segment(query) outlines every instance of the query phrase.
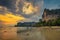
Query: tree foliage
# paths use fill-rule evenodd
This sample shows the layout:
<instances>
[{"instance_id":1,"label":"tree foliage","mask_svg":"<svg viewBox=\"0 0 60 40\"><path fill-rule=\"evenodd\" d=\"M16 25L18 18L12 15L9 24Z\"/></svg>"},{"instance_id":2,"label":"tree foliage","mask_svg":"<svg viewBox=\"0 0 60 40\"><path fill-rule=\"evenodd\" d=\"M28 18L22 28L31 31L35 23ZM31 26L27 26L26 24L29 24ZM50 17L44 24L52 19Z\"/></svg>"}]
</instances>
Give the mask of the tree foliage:
<instances>
[{"instance_id":1,"label":"tree foliage","mask_svg":"<svg viewBox=\"0 0 60 40\"><path fill-rule=\"evenodd\" d=\"M47 21L42 21L41 18L37 24L36 22L35 26L39 27L40 26L60 26L60 18L59 18L55 20L50 20L46 22Z\"/></svg>"}]
</instances>

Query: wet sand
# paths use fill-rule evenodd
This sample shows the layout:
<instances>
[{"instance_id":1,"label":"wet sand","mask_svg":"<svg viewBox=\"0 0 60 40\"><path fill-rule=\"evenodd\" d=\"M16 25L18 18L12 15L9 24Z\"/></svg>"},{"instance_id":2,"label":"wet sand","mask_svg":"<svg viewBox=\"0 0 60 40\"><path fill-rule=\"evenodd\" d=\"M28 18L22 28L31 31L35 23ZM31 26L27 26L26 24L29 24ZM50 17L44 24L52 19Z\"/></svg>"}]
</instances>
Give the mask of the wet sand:
<instances>
[{"instance_id":1,"label":"wet sand","mask_svg":"<svg viewBox=\"0 0 60 40\"><path fill-rule=\"evenodd\" d=\"M6 28L2 28L0 31L0 40L13 40L17 39L17 28L13 27L11 28L12 27L8 27Z\"/></svg>"},{"instance_id":2,"label":"wet sand","mask_svg":"<svg viewBox=\"0 0 60 40\"><path fill-rule=\"evenodd\" d=\"M20 28L14 27L8 27L0 29L0 40L60 40L60 28L48 28L38 27L34 27L31 29L32 28L27 29L22 27L23 28L18 27ZM18 33L18 31L19 31L19 32Z\"/></svg>"}]
</instances>

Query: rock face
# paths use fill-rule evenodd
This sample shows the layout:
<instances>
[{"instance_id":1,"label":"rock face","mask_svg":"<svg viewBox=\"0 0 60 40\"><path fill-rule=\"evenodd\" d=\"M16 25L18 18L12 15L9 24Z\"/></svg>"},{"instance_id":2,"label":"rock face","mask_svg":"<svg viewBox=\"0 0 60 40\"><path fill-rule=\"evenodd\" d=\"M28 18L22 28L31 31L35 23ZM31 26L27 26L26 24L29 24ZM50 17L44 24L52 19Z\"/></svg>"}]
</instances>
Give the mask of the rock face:
<instances>
[{"instance_id":1,"label":"rock face","mask_svg":"<svg viewBox=\"0 0 60 40\"><path fill-rule=\"evenodd\" d=\"M60 17L60 9L48 10L50 9L44 9L43 15L42 16L42 20L45 21L51 20L54 19L54 20Z\"/></svg>"}]
</instances>

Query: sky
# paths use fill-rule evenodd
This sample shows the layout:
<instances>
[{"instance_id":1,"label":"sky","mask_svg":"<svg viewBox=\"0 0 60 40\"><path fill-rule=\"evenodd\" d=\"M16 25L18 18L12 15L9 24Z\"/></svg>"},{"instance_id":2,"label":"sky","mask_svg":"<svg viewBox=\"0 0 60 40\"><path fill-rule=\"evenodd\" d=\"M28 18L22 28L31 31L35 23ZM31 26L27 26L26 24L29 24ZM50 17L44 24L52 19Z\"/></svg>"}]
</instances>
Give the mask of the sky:
<instances>
[{"instance_id":1,"label":"sky","mask_svg":"<svg viewBox=\"0 0 60 40\"><path fill-rule=\"evenodd\" d=\"M0 24L3 25L14 25L19 22L35 22L39 21L40 18L42 18L42 13L43 15L44 8L51 9L59 9L60 7L60 0L0 0Z\"/></svg>"},{"instance_id":2,"label":"sky","mask_svg":"<svg viewBox=\"0 0 60 40\"><path fill-rule=\"evenodd\" d=\"M44 8L51 9L59 9L60 7L60 0L44 0Z\"/></svg>"},{"instance_id":3,"label":"sky","mask_svg":"<svg viewBox=\"0 0 60 40\"><path fill-rule=\"evenodd\" d=\"M33 22L31 21L37 22L40 18L41 12L42 14L43 4L43 0L0 0L0 24L3 25L14 25L19 22Z\"/></svg>"}]
</instances>

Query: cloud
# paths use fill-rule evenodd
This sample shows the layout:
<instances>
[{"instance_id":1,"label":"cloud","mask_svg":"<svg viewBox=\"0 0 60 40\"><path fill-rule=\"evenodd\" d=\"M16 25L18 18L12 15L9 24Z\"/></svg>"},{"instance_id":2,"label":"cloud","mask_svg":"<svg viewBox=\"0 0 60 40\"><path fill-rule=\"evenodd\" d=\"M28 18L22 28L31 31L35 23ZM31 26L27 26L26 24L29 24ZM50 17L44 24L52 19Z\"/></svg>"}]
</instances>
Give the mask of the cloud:
<instances>
[{"instance_id":1,"label":"cloud","mask_svg":"<svg viewBox=\"0 0 60 40\"><path fill-rule=\"evenodd\" d=\"M27 14L28 15L33 14L33 13L38 11L38 7L36 6L35 8L31 3L27 2L24 2L24 5L22 9L23 13Z\"/></svg>"},{"instance_id":2,"label":"cloud","mask_svg":"<svg viewBox=\"0 0 60 40\"><path fill-rule=\"evenodd\" d=\"M17 0L0 0L0 6L3 6L8 8L9 9L15 9L15 6L14 8L16 1Z\"/></svg>"},{"instance_id":3,"label":"cloud","mask_svg":"<svg viewBox=\"0 0 60 40\"><path fill-rule=\"evenodd\" d=\"M20 0L16 0L16 5L15 3L16 8L16 12L20 11L19 10L19 6L18 8Z\"/></svg>"},{"instance_id":4,"label":"cloud","mask_svg":"<svg viewBox=\"0 0 60 40\"><path fill-rule=\"evenodd\" d=\"M34 18L34 19L37 18L37 15L39 17L41 15L42 6L43 6L43 0L0 0L0 6L2 6L2 10L0 10L0 16L4 16L6 19L8 13L8 15L11 15L12 16L13 15L14 17L8 17L9 19L12 19L13 18L14 21L15 17L18 17L18 18L21 17L22 18L25 18L21 20L27 21L27 20L24 20L24 19L30 19L30 20L28 20L28 21L32 21L33 20L32 18ZM7 10L3 8L7 8ZM18 19L18 22L20 19ZM36 17L34 17L36 15ZM4 22L6 22L4 21ZM6 16L6 17L5 16ZM34 20L35 21L35 20ZM7 23L6 24L7 24Z\"/></svg>"},{"instance_id":5,"label":"cloud","mask_svg":"<svg viewBox=\"0 0 60 40\"><path fill-rule=\"evenodd\" d=\"M15 24L16 22L24 20L25 18L21 16L10 14L12 13L7 13L4 15L0 14L0 20L4 22L4 24Z\"/></svg>"},{"instance_id":6,"label":"cloud","mask_svg":"<svg viewBox=\"0 0 60 40\"><path fill-rule=\"evenodd\" d=\"M40 13L40 9L43 4L43 2L42 4L43 0L0 0L0 5L8 8L9 11L13 12L13 14L17 14L16 13L21 15L27 18L35 15L39 13L35 12L34 8L35 8L36 10L38 5L38 9ZM24 8L25 4L25 3L28 4L29 3L29 8L25 8L27 7ZM22 8L23 9L28 9L25 11L25 10L24 11L24 12L23 12ZM27 14L28 12L27 11L30 10L29 13L30 12L28 16ZM34 12L30 11L32 10L34 11ZM31 12L31 16L30 14ZM31 7L31 10L30 9ZM33 8L34 9L32 9L32 8ZM25 15L25 13L26 13L26 14ZM26 17L27 16L29 17ZM28 6L28 5L27 5L27 6Z\"/></svg>"},{"instance_id":7,"label":"cloud","mask_svg":"<svg viewBox=\"0 0 60 40\"><path fill-rule=\"evenodd\" d=\"M6 10L5 11L3 15L3 13L0 13L0 24L7 25L13 25L20 21L26 20L25 19L23 16L15 14L15 15L11 12L8 11L7 8L3 7L0 7L0 11L2 9ZM2 11L3 11L4 10L2 10Z\"/></svg>"}]
</instances>

